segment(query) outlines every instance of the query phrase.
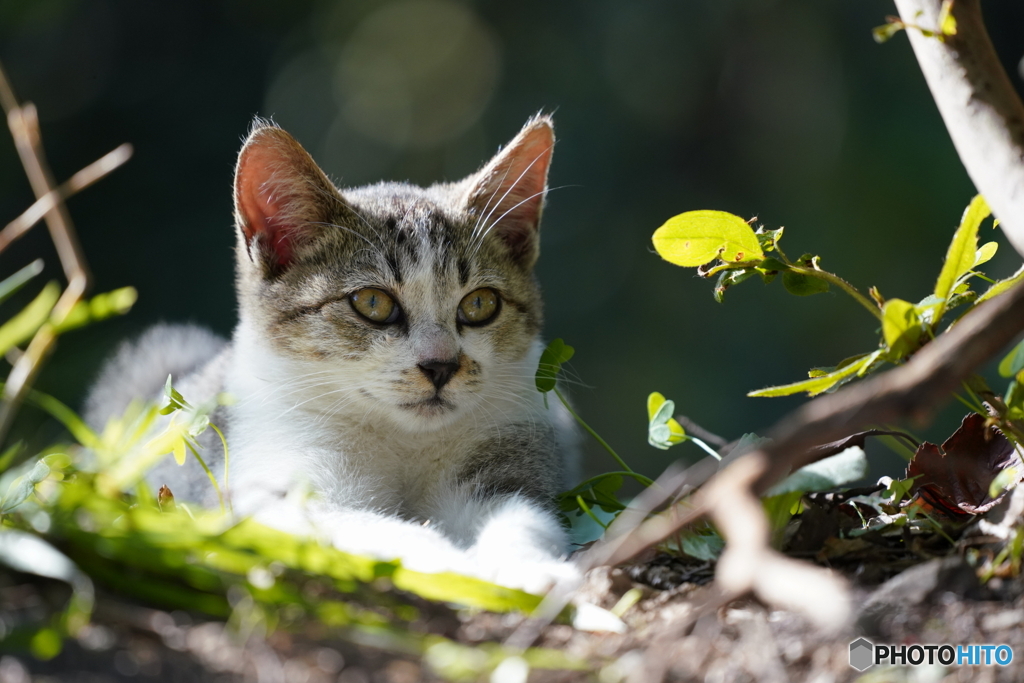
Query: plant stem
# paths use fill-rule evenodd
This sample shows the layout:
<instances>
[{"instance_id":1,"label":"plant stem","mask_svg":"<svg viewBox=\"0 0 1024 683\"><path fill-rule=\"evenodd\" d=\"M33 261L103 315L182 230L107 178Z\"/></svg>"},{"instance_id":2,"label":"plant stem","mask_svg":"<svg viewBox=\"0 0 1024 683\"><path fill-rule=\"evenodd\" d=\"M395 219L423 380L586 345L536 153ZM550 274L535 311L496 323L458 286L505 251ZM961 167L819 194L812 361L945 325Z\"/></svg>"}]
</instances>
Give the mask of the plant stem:
<instances>
[{"instance_id":1,"label":"plant stem","mask_svg":"<svg viewBox=\"0 0 1024 683\"><path fill-rule=\"evenodd\" d=\"M553 391L562 404L580 425L594 438L598 441L601 445L626 472L633 473L633 471L605 440L592 429L572 408L556 387Z\"/></svg>"},{"instance_id":2,"label":"plant stem","mask_svg":"<svg viewBox=\"0 0 1024 683\"><path fill-rule=\"evenodd\" d=\"M702 440L696 437L691 436L687 438L692 441L717 460L721 461L721 455L706 443Z\"/></svg>"},{"instance_id":3,"label":"plant stem","mask_svg":"<svg viewBox=\"0 0 1024 683\"><path fill-rule=\"evenodd\" d=\"M850 283L836 275L827 271L796 265L791 265L790 268L793 272L821 279L833 284L842 289L871 313L874 317L880 321L882 320L882 312L866 297L862 294Z\"/></svg>"},{"instance_id":4,"label":"plant stem","mask_svg":"<svg viewBox=\"0 0 1024 683\"><path fill-rule=\"evenodd\" d=\"M223 495L214 475L196 449L192 444L186 441L186 445L188 449L193 455L202 467L212 484L218 497L221 510L222 513L226 511L225 502Z\"/></svg>"},{"instance_id":5,"label":"plant stem","mask_svg":"<svg viewBox=\"0 0 1024 683\"><path fill-rule=\"evenodd\" d=\"M233 508L230 497L229 478L229 450L226 438L221 430L211 422L209 425L217 434L221 441L224 453L224 484L223 488L227 495L228 511L233 514Z\"/></svg>"},{"instance_id":6,"label":"plant stem","mask_svg":"<svg viewBox=\"0 0 1024 683\"><path fill-rule=\"evenodd\" d=\"M632 478L645 486L650 486L654 483L651 479L633 471L619 471L615 472L608 472L597 475L588 479L573 487L569 493L574 493L578 491L582 492L598 481L607 477L618 475Z\"/></svg>"},{"instance_id":7,"label":"plant stem","mask_svg":"<svg viewBox=\"0 0 1024 683\"><path fill-rule=\"evenodd\" d=\"M607 530L608 526L598 518L587 505L581 495L577 495L576 498L577 503L585 513L603 529Z\"/></svg>"}]
</instances>

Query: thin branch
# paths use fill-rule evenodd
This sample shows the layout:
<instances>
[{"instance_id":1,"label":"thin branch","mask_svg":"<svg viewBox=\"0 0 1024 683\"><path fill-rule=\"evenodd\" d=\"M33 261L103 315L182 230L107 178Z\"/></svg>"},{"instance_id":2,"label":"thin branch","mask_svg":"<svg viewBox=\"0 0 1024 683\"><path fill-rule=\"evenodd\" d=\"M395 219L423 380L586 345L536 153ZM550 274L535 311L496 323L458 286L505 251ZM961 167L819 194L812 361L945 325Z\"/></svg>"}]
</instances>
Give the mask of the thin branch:
<instances>
[{"instance_id":1,"label":"thin branch","mask_svg":"<svg viewBox=\"0 0 1024 683\"><path fill-rule=\"evenodd\" d=\"M15 219L6 225L0 233L0 253L12 243L37 224L54 206L96 182L127 161L132 155L132 145L124 143L77 173L59 187L40 198Z\"/></svg>"},{"instance_id":2,"label":"thin branch","mask_svg":"<svg viewBox=\"0 0 1024 683\"><path fill-rule=\"evenodd\" d=\"M74 176L61 187L57 187L45 158L36 109L31 103L20 105L1 65L0 67L0 100L22 164L36 198L34 205L0 233L1 249L22 234L39 220L33 213L41 213L46 222L68 283L51 313L51 321L58 326L87 292L90 282L90 275L64 199L75 190L95 181L126 160L131 153L130 147L121 146ZM0 404L0 442L7 433L17 409L55 343L54 325L44 325L34 336L25 352L17 359L4 387Z\"/></svg>"}]
</instances>

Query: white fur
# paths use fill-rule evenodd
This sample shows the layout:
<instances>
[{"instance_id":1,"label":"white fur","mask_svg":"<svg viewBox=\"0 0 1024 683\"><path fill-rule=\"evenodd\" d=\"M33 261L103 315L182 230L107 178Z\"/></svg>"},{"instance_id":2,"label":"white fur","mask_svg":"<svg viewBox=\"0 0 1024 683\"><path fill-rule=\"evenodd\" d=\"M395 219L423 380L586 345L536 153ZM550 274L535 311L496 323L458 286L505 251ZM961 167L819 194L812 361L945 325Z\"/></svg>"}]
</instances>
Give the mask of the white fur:
<instances>
[{"instance_id":1,"label":"white fur","mask_svg":"<svg viewBox=\"0 0 1024 683\"><path fill-rule=\"evenodd\" d=\"M543 591L559 579L577 575L575 567L564 560L568 542L563 528L551 514L521 495L479 498L469 486L452 485L453 477L472 453L452 444L473 445L501 433L502 426L517 420L550 425L564 410L546 407L531 378L542 348L538 340L522 363L502 371L509 378L500 392L488 391L489 382L478 396L465 396L456 413L462 418L427 430L416 422L402 424L407 415L357 391L360 387L373 384L362 360L357 371L342 363L325 370L323 362L287 359L274 352L266 341L243 321L235 333L232 363L227 372L226 390L240 400L230 411L231 485L235 510L278 529L319 536L346 551L402 561L404 565L423 572L453 571L532 591ZM307 504L287 492L305 486L320 494ZM347 406L326 421L321 418L342 393Z\"/></svg>"}]
</instances>

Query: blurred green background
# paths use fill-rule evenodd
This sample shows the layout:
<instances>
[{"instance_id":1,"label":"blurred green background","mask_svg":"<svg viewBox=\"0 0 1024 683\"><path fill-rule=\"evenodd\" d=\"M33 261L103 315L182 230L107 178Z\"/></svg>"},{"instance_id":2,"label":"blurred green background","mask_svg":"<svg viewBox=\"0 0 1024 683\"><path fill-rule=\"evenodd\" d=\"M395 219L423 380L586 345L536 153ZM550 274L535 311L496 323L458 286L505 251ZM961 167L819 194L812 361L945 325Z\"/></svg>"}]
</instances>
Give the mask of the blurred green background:
<instances>
[{"instance_id":1,"label":"blurred green background","mask_svg":"<svg viewBox=\"0 0 1024 683\"><path fill-rule=\"evenodd\" d=\"M801 300L754 280L730 291L723 306L712 301L712 283L662 261L651 251L650 234L666 219L685 210L715 207L788 229L783 243L791 257L807 251L823 255L823 265L865 289L874 283L884 295L916 300L929 293L953 229L973 193L903 36L876 46L870 31L896 10L887 0L697 0L460 2L456 0L178 0L5 0L0 5L0 56L20 97L39 107L47 153L60 180L124 141L136 146L133 161L69 202L96 279L95 292L134 284L141 296L130 316L65 337L38 386L75 405L115 342L159 320L200 322L228 335L235 322L230 191L234 158L253 115L271 116L298 138L341 185L357 185L386 178L426 184L469 174L539 110L554 112L558 138L538 273L547 297L546 335L563 337L578 350L571 369L584 384L571 391L584 416L640 470L654 476L675 457L701 454L692 444L661 453L646 444L645 396L654 389L675 400L679 411L727 438L764 428L805 399L751 399L746 390L801 379L810 366L826 365L876 346L876 324L856 303L836 291ZM1006 68L1018 87L1024 44L1024 3L986 2L987 21ZM0 134L0 217L9 221L33 199L8 136ZM59 271L44 229L38 229L0 257L0 276L41 255L55 277ZM942 441L964 412L955 406L921 433ZM1021 262L1005 242L988 273L1005 277ZM26 410L21 433L49 439L57 429ZM613 464L597 449L590 449L585 470L606 470ZM878 451L878 467L893 474L894 459Z\"/></svg>"}]
</instances>

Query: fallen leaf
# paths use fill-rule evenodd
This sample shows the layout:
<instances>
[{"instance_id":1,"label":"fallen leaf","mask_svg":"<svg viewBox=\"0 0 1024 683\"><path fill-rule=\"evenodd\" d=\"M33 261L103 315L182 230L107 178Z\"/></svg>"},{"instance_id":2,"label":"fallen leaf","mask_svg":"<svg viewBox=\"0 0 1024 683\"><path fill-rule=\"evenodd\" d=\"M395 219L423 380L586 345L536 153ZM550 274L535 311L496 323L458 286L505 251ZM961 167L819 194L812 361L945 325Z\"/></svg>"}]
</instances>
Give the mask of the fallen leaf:
<instances>
[{"instance_id":1,"label":"fallen leaf","mask_svg":"<svg viewBox=\"0 0 1024 683\"><path fill-rule=\"evenodd\" d=\"M989 484L1003 470L1018 463L1012 444L998 430L987 425L985 416L973 413L965 417L960 427L940 447L928 442L922 443L907 468L907 477L918 477L910 491L929 506L954 518L980 514L992 508L1005 494L993 498L989 494Z\"/></svg>"}]
</instances>

